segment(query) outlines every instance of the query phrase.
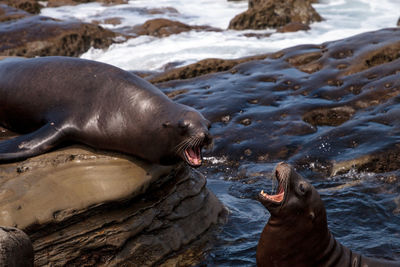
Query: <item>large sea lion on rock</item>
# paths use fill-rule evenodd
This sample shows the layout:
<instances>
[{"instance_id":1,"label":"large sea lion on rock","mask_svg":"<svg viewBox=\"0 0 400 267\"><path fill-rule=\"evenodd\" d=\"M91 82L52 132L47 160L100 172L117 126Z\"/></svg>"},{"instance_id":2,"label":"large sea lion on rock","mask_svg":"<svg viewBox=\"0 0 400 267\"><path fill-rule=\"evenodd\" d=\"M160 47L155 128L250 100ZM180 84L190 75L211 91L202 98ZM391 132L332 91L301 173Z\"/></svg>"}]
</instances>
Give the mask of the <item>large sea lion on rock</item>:
<instances>
[{"instance_id":1,"label":"large sea lion on rock","mask_svg":"<svg viewBox=\"0 0 400 267\"><path fill-rule=\"evenodd\" d=\"M278 189L276 195L269 195L261 191L259 198L260 202L269 210L271 216L267 224L263 230L258 244L256 258L258 267L298 267L323 266L342 267L346 266L359 267L381 267L400 266L400 262L394 262L368 258L354 252L342 245L336 240L328 229L326 211L323 203L318 193L314 187L306 181L289 165L285 163L279 163L275 170L275 177L278 182Z\"/></svg>"},{"instance_id":2,"label":"large sea lion on rock","mask_svg":"<svg viewBox=\"0 0 400 267\"><path fill-rule=\"evenodd\" d=\"M192 108L172 101L156 87L135 75L110 65L93 61L66 57L44 57L32 59L7 59L0 61L0 125L21 135L12 139L0 142L0 162L19 161L43 153L63 143L70 142L79 142L95 148L115 151L133 155L154 163L173 164L182 159L192 166L200 166L202 162L201 149L211 143L211 137L209 133L210 122L197 111Z\"/></svg>"}]
</instances>

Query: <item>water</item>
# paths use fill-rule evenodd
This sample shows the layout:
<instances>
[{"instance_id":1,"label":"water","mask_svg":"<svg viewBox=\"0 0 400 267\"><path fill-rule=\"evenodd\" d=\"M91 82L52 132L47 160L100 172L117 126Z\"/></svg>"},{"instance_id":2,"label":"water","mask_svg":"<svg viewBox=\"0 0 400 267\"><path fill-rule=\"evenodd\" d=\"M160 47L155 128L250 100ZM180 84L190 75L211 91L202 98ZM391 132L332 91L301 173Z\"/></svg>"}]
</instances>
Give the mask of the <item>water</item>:
<instances>
[{"instance_id":1,"label":"water","mask_svg":"<svg viewBox=\"0 0 400 267\"><path fill-rule=\"evenodd\" d=\"M293 33L275 33L266 38L248 37L244 36L245 33L254 32L262 33L273 32L273 30L253 31L191 32L182 33L161 39L147 36L131 39L121 44L116 44L105 50L91 49L81 57L113 64L127 70L160 70L169 62L178 62L182 65L192 63L205 58L234 58L271 52L299 44L319 43L348 37L362 32L374 30L385 27L395 27L399 16L400 2L395 0L322 0L314 6L318 13L325 19L321 22L313 23L310 30L306 32L302 31ZM96 20L101 22L108 18L120 17L121 25L99 24L106 28L113 29L141 24L150 19L162 17L173 20L177 20L190 25L207 25L223 29L227 28L231 19L236 15L247 9L247 1L206 0L196 1L174 0L159 0L155 1L137 0L131 0L128 5L120 5L108 7L95 3L84 4L73 7L45 8L41 14L61 19L73 18L88 22ZM169 11L163 14L148 14L148 9L171 7L176 9L179 13Z\"/></svg>"},{"instance_id":2,"label":"water","mask_svg":"<svg viewBox=\"0 0 400 267\"><path fill-rule=\"evenodd\" d=\"M398 0L323 0L313 6L325 21L312 24L309 32L284 33L275 33L266 38L247 37L243 35L250 32L263 33L273 32L273 30L255 31L187 32L164 38L144 36L132 39L120 44L116 44L105 50L91 49L81 57L113 64L127 70L161 70L167 63L178 62L182 65L191 63L208 57L223 58L234 58L277 51L284 48L300 44L319 43L343 38L367 31L375 30L386 27L395 27L399 14L400 4ZM369 256L400 260L400 171L380 174L350 172L342 175L331 177L322 177L310 172L302 173L319 191L327 209L328 221L330 229L338 240L355 251ZM210 266L254 266L256 248L259 236L269 216L268 211L255 199L260 190L271 191L273 187L272 172L276 162L261 163L251 162L241 162L240 167L231 167L222 159L209 158L210 165L199 169L208 177L208 186L229 209L229 221L218 235L218 241L205 262ZM226 29L231 18L247 9L247 2L229 2L225 0L201 0L197 1L173 0L161 0L153 1L140 0L129 1L129 5L121 5L106 7L96 3L84 4L73 7L47 8L42 10L42 14L61 19L73 18L89 22L95 20L102 22L108 18L121 17L121 25L101 24L105 28L131 27L143 23L149 19L161 17L179 21L192 25L206 25ZM149 14L148 9L173 7L162 14ZM324 153L329 153L330 147L322 142L319 150ZM354 151L368 148L357 147ZM263 108L275 108L267 105Z\"/></svg>"},{"instance_id":3,"label":"water","mask_svg":"<svg viewBox=\"0 0 400 267\"><path fill-rule=\"evenodd\" d=\"M361 173L352 172L339 176L329 178L323 177L315 177L308 179L319 192L327 210L328 226L337 240L354 251L366 256L400 260L400 234L399 230L400 222L400 171L387 174ZM208 186L218 197L230 211L229 221L218 236L218 242L206 262L210 266L255 266L255 254L259 236L269 217L269 212L255 199L261 189L270 192L274 186L272 171L276 163L261 164L255 163L241 165L238 171L228 167L216 166L202 169L208 179ZM397 182L391 183L391 177L397 177Z\"/></svg>"}]
</instances>

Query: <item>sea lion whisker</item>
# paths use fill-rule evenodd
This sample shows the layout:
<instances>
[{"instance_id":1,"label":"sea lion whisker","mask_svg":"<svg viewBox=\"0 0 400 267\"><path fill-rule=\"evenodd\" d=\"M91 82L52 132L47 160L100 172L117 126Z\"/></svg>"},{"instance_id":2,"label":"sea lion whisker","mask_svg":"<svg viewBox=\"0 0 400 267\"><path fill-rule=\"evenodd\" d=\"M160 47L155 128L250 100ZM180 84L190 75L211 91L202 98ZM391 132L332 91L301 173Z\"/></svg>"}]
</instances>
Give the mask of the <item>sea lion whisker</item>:
<instances>
[{"instance_id":1,"label":"sea lion whisker","mask_svg":"<svg viewBox=\"0 0 400 267\"><path fill-rule=\"evenodd\" d=\"M175 147L175 150L180 153L187 149L188 145L189 147L190 141L189 139L186 139L184 140Z\"/></svg>"}]
</instances>

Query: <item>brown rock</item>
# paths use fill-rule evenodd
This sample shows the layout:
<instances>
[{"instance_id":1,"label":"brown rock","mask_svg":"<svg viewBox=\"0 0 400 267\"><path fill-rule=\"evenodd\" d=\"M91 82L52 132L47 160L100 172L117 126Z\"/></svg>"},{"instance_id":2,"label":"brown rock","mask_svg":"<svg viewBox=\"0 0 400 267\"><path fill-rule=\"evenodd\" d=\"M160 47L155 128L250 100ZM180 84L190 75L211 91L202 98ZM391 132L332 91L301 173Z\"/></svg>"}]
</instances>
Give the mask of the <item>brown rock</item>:
<instances>
[{"instance_id":1,"label":"brown rock","mask_svg":"<svg viewBox=\"0 0 400 267\"><path fill-rule=\"evenodd\" d=\"M0 226L0 266L13 267L33 267L34 257L32 244L28 236L22 231L16 228L10 227L6 227Z\"/></svg>"},{"instance_id":2,"label":"brown rock","mask_svg":"<svg viewBox=\"0 0 400 267\"><path fill-rule=\"evenodd\" d=\"M178 10L172 7L162 7L160 8L151 8L147 10L147 13L150 14L154 15L157 14L164 14L168 13L173 14L179 14Z\"/></svg>"},{"instance_id":3,"label":"brown rock","mask_svg":"<svg viewBox=\"0 0 400 267\"><path fill-rule=\"evenodd\" d=\"M153 83L157 83L164 82L171 80L176 80L187 79L211 73L217 72L226 71L241 63L253 60L262 59L268 56L266 55L259 55L237 59L232 60L216 59L205 59L187 66L169 70L163 73L151 75L145 78Z\"/></svg>"},{"instance_id":4,"label":"brown rock","mask_svg":"<svg viewBox=\"0 0 400 267\"><path fill-rule=\"evenodd\" d=\"M311 5L312 2L308 0L291 0L285 1L263 0L249 0L249 9L233 18L230 23L228 28L237 30L252 29L276 28L292 22L302 23L307 25L315 21L322 21L320 16Z\"/></svg>"},{"instance_id":5,"label":"brown rock","mask_svg":"<svg viewBox=\"0 0 400 267\"><path fill-rule=\"evenodd\" d=\"M33 14L37 14L40 13L40 9L42 6L40 5L38 0L1 0L0 3L8 5L15 8L20 9Z\"/></svg>"},{"instance_id":6,"label":"brown rock","mask_svg":"<svg viewBox=\"0 0 400 267\"><path fill-rule=\"evenodd\" d=\"M60 21L50 18L42 16L29 16L21 19L0 24L0 55L5 56L25 56L23 57L62 55L65 56L78 56L86 51L91 47L100 48L108 47L112 42L116 34L99 26L75 21Z\"/></svg>"},{"instance_id":7,"label":"brown rock","mask_svg":"<svg viewBox=\"0 0 400 267\"><path fill-rule=\"evenodd\" d=\"M28 16L32 16L29 13L19 9L14 8L4 4L0 4L0 23L3 22L7 21L20 19Z\"/></svg>"},{"instance_id":8,"label":"brown rock","mask_svg":"<svg viewBox=\"0 0 400 267\"><path fill-rule=\"evenodd\" d=\"M99 2L108 5L127 4L127 0L48 0L48 7L56 7L68 5L76 5L84 3L95 2Z\"/></svg>"},{"instance_id":9,"label":"brown rock","mask_svg":"<svg viewBox=\"0 0 400 267\"><path fill-rule=\"evenodd\" d=\"M214 28L207 26L192 26L176 21L166 19L161 18L157 19L147 20L144 24L135 27L129 32L138 35L149 35L159 37L165 37L173 34L177 34L193 30L210 31L219 31L219 29Z\"/></svg>"},{"instance_id":10,"label":"brown rock","mask_svg":"<svg viewBox=\"0 0 400 267\"><path fill-rule=\"evenodd\" d=\"M224 208L212 193L207 190L205 176L182 165L174 166L165 166L151 165L133 158L107 153L94 152L82 147L71 147L35 157L22 162L2 165L0 169L0 225L16 225L27 232L32 241L35 253L35 266L150 266L159 265L168 258L170 263L175 256L177 262L188 248L195 249L191 244L210 231L224 217ZM198 255L204 252L196 250L194 254Z\"/></svg>"},{"instance_id":11,"label":"brown rock","mask_svg":"<svg viewBox=\"0 0 400 267\"><path fill-rule=\"evenodd\" d=\"M284 33L288 32L305 31L310 30L310 28L309 26L302 23L296 22L292 22L278 28L277 31L278 32Z\"/></svg>"}]
</instances>

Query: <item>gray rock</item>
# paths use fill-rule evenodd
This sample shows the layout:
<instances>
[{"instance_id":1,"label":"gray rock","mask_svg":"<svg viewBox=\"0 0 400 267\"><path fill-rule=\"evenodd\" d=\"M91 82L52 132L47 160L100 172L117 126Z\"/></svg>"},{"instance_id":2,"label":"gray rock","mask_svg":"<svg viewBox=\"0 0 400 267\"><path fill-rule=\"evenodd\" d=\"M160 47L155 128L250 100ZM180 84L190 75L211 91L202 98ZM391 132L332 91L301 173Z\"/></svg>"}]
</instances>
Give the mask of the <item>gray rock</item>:
<instances>
[{"instance_id":1,"label":"gray rock","mask_svg":"<svg viewBox=\"0 0 400 267\"><path fill-rule=\"evenodd\" d=\"M32 244L28 236L22 231L16 228L10 227L4 227L0 226L0 267L28 267L33 266L34 257Z\"/></svg>"}]
</instances>

